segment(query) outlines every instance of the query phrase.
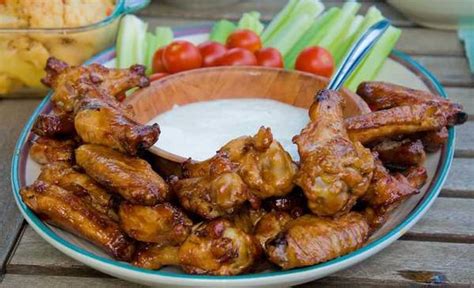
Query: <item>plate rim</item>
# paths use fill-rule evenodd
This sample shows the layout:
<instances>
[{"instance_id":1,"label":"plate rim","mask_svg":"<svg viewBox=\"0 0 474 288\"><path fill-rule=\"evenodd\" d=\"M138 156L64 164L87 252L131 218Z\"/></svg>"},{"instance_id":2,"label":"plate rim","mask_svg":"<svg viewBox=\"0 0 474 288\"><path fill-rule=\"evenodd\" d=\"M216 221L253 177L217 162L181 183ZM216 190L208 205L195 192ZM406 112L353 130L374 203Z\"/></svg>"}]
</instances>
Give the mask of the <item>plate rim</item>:
<instances>
[{"instance_id":1,"label":"plate rim","mask_svg":"<svg viewBox=\"0 0 474 288\"><path fill-rule=\"evenodd\" d=\"M60 237L40 220L23 202L19 193L21 180L20 176L22 167L23 149L29 139L31 128L35 120L48 104L52 93L48 93L29 118L21 132L14 150L11 167L11 183L15 201L23 216L35 231L44 239L53 246L69 256L104 272L152 282L160 278L168 283L185 284L179 280L191 281L186 284L202 284L207 281L214 284L223 283L234 283L247 284L254 280L271 280L275 284L289 276L297 276L301 280L308 278L319 272L324 276L350 266L369 257L385 248L399 238L413 226L426 212L438 196L450 170L454 154L455 134L455 128L449 128L449 136L440 159L434 181L425 196L403 221L384 235L355 251L324 263L283 271L278 271L230 276L194 275L157 270L151 270L135 267L128 263L115 260L96 255ZM405 53L394 49L390 57L406 63L405 67L427 79L431 88L436 90L441 97L448 98L442 85L432 73ZM176 37L189 36L196 34L208 32L210 24L188 27L181 27L174 29ZM86 64L97 62L102 63L113 55L116 50L112 47L91 58Z\"/></svg>"}]
</instances>

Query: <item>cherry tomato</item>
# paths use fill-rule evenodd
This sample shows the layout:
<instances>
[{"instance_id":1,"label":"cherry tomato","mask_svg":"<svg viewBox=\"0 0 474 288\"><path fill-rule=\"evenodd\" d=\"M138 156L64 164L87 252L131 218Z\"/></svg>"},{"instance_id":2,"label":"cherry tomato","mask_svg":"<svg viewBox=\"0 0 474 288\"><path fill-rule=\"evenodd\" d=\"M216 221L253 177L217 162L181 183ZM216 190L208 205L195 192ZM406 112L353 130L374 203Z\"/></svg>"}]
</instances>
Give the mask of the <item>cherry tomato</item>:
<instances>
[{"instance_id":1,"label":"cherry tomato","mask_svg":"<svg viewBox=\"0 0 474 288\"><path fill-rule=\"evenodd\" d=\"M332 56L330 52L323 48L316 46L312 46L314 47L309 47L300 52L297 58L295 65L295 70L303 71L326 77L330 77L334 70L334 61Z\"/></svg>"},{"instance_id":2,"label":"cherry tomato","mask_svg":"<svg viewBox=\"0 0 474 288\"><path fill-rule=\"evenodd\" d=\"M162 72L160 73L155 73L150 75L149 78L150 82L152 82L158 80L167 76L171 74L167 73L164 73Z\"/></svg>"},{"instance_id":3,"label":"cherry tomato","mask_svg":"<svg viewBox=\"0 0 474 288\"><path fill-rule=\"evenodd\" d=\"M241 48L233 48L229 50L223 55L223 56L218 59L218 65L223 66L253 66L257 65L257 60L254 54L248 50Z\"/></svg>"},{"instance_id":4,"label":"cherry tomato","mask_svg":"<svg viewBox=\"0 0 474 288\"><path fill-rule=\"evenodd\" d=\"M226 44L228 48L243 48L248 50L254 53L255 52L261 49L262 45L260 37L254 32L250 30L246 29L238 29L229 35L227 39Z\"/></svg>"},{"instance_id":5,"label":"cherry tomato","mask_svg":"<svg viewBox=\"0 0 474 288\"><path fill-rule=\"evenodd\" d=\"M162 57L165 47L163 47L159 49L154 53L152 61L152 69L153 73L162 72L166 72L166 69L163 62L163 57Z\"/></svg>"},{"instance_id":6,"label":"cherry tomato","mask_svg":"<svg viewBox=\"0 0 474 288\"><path fill-rule=\"evenodd\" d=\"M208 41L199 45L198 48L203 58L203 67L217 66L217 60L226 53L227 49L223 44L216 42L212 41Z\"/></svg>"},{"instance_id":7,"label":"cherry tomato","mask_svg":"<svg viewBox=\"0 0 474 288\"><path fill-rule=\"evenodd\" d=\"M198 49L195 45L190 42L182 40L178 40L171 43L165 48L162 57L163 62L167 72L172 73L176 73L182 71L189 70L201 67L202 63L202 57Z\"/></svg>"},{"instance_id":8,"label":"cherry tomato","mask_svg":"<svg viewBox=\"0 0 474 288\"><path fill-rule=\"evenodd\" d=\"M269 48L264 48L256 52L256 56L258 65L261 66L269 67L282 68L284 67L283 60L281 53L276 49L271 47L267 47Z\"/></svg>"}]
</instances>

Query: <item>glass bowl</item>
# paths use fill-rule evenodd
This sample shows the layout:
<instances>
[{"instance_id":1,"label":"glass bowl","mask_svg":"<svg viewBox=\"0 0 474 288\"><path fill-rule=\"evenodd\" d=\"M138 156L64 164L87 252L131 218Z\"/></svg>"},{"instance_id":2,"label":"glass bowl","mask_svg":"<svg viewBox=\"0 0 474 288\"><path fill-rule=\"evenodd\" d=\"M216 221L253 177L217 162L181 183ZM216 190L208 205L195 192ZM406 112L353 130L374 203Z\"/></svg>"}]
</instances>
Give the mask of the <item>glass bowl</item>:
<instances>
[{"instance_id":1,"label":"glass bowl","mask_svg":"<svg viewBox=\"0 0 474 288\"><path fill-rule=\"evenodd\" d=\"M80 27L62 28L0 28L0 97L42 96L47 88L41 84L40 80L44 75L44 67L48 57L54 56L72 65L79 65L99 52L114 44L120 19L125 14L134 12L148 5L151 0L117 0L114 11L110 15L99 22Z\"/></svg>"}]
</instances>

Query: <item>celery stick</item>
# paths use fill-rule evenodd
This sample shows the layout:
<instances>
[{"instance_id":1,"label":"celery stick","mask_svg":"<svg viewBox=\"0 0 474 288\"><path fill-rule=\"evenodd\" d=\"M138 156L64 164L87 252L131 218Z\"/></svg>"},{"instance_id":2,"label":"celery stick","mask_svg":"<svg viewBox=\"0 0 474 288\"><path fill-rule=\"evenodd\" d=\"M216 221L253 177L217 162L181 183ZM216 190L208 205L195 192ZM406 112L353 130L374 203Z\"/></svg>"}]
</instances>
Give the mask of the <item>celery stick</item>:
<instances>
[{"instance_id":1,"label":"celery stick","mask_svg":"<svg viewBox=\"0 0 474 288\"><path fill-rule=\"evenodd\" d=\"M149 75L152 71L152 63L153 55L156 50L157 43L157 39L155 35L153 33L147 32L145 36L146 47L145 64L146 68L147 67L146 71Z\"/></svg>"},{"instance_id":2,"label":"celery stick","mask_svg":"<svg viewBox=\"0 0 474 288\"><path fill-rule=\"evenodd\" d=\"M213 41L219 42L224 44L226 42L228 35L232 33L236 28L235 24L229 21L225 20L221 20L221 21L216 22L213 27L210 36L210 40Z\"/></svg>"},{"instance_id":3,"label":"celery stick","mask_svg":"<svg viewBox=\"0 0 474 288\"><path fill-rule=\"evenodd\" d=\"M333 55L338 44L339 40L349 28L355 16L361 5L356 2L346 2L342 7L340 15L334 25L327 31L325 35L320 41L318 45L323 47L330 51Z\"/></svg>"},{"instance_id":4,"label":"celery stick","mask_svg":"<svg viewBox=\"0 0 474 288\"><path fill-rule=\"evenodd\" d=\"M266 43L265 47L272 47L278 49L283 56L287 54L298 40L307 30L313 22L313 18L307 15L303 15L295 19L290 23L276 35L276 37L272 38L272 41Z\"/></svg>"},{"instance_id":5,"label":"celery stick","mask_svg":"<svg viewBox=\"0 0 474 288\"><path fill-rule=\"evenodd\" d=\"M174 37L172 29L169 27L165 27L159 26L155 28L155 35L157 39L156 48L156 50L171 43L172 42Z\"/></svg>"},{"instance_id":6,"label":"celery stick","mask_svg":"<svg viewBox=\"0 0 474 288\"><path fill-rule=\"evenodd\" d=\"M142 21L138 18L136 18L137 24L136 37L135 49L136 57L136 63L133 64L140 64L144 65L145 63L146 46L145 37L148 25L148 24Z\"/></svg>"},{"instance_id":7,"label":"celery stick","mask_svg":"<svg viewBox=\"0 0 474 288\"><path fill-rule=\"evenodd\" d=\"M360 15L357 15L354 19L346 34L341 40L338 44L333 54L334 61L337 67L338 66L340 62L347 52L354 40L354 37L361 26L363 21L364 17Z\"/></svg>"},{"instance_id":8,"label":"celery stick","mask_svg":"<svg viewBox=\"0 0 474 288\"><path fill-rule=\"evenodd\" d=\"M266 42L275 32L281 28L281 27L289 17L291 12L295 9L293 8L298 5L298 0L289 0L287 4L284 7L271 21L263 32L261 36L261 38L262 42Z\"/></svg>"},{"instance_id":9,"label":"celery stick","mask_svg":"<svg viewBox=\"0 0 474 288\"><path fill-rule=\"evenodd\" d=\"M329 27L336 21L338 16L340 12L340 8L333 7L319 17L315 21L306 32L295 44L287 54L284 58L285 67L293 69L297 57L302 50L310 46L316 45L325 34Z\"/></svg>"},{"instance_id":10,"label":"celery stick","mask_svg":"<svg viewBox=\"0 0 474 288\"><path fill-rule=\"evenodd\" d=\"M239 29L248 29L253 31L257 34L260 35L264 28L263 24L260 21L260 13L256 11L251 11L253 12L244 13L240 20L239 21L237 27Z\"/></svg>"},{"instance_id":11,"label":"celery stick","mask_svg":"<svg viewBox=\"0 0 474 288\"><path fill-rule=\"evenodd\" d=\"M401 30L392 26L390 26L387 30L382 36L369 53L362 61L362 62L359 66L353 73L347 81L345 86L350 90L355 92L359 84L363 81L369 81L374 79L388 56L394 47L401 34Z\"/></svg>"},{"instance_id":12,"label":"celery stick","mask_svg":"<svg viewBox=\"0 0 474 288\"><path fill-rule=\"evenodd\" d=\"M126 68L134 64L138 63L138 59L139 53L137 53L137 43L139 38L140 30L142 30L144 23L134 15L127 15L122 18L120 23L119 28L116 45L117 60L116 64L118 68Z\"/></svg>"}]
</instances>

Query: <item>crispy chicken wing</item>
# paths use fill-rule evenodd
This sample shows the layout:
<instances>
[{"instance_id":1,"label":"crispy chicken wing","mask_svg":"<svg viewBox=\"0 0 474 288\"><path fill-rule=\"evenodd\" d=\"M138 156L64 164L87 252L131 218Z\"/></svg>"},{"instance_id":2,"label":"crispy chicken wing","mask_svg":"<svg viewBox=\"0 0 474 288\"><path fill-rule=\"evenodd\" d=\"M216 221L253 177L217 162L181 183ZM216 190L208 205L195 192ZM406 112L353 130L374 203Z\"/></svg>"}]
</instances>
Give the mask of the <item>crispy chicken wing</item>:
<instances>
[{"instance_id":1,"label":"crispy chicken wing","mask_svg":"<svg viewBox=\"0 0 474 288\"><path fill-rule=\"evenodd\" d=\"M419 105L401 106L356 116L345 119L345 125L350 138L354 141L359 141L364 144L400 135L406 135L420 132L433 131L438 130L447 125L447 121L438 104L417 104Z\"/></svg>"},{"instance_id":2,"label":"crispy chicken wing","mask_svg":"<svg viewBox=\"0 0 474 288\"><path fill-rule=\"evenodd\" d=\"M81 93L78 91L86 86L97 87L104 91L104 95L113 98L130 89L136 87L145 87L149 85L149 81L145 74L145 67L140 65L134 65L127 69L110 69L98 64L92 64L88 66L70 66L66 63L51 56L47 62L45 69L47 75L42 80L43 84L55 90L51 100L56 106L67 112L73 112L75 104Z\"/></svg>"},{"instance_id":3,"label":"crispy chicken wing","mask_svg":"<svg viewBox=\"0 0 474 288\"><path fill-rule=\"evenodd\" d=\"M241 178L235 171L235 165L228 159L226 155L219 153L207 162L209 165L205 176L198 176L191 178L181 179L174 182L172 186L174 191L178 197L181 205L187 210L192 212L206 219L213 219L217 217L232 213L247 201L255 202L254 196L250 193L248 188Z\"/></svg>"},{"instance_id":4,"label":"crispy chicken wing","mask_svg":"<svg viewBox=\"0 0 474 288\"><path fill-rule=\"evenodd\" d=\"M425 91L417 90L390 83L373 81L374 82L364 82L359 85L357 92L369 105L374 110L379 110L391 108L399 106L407 106L423 104L438 104L442 113L447 120L449 126L462 124L467 121L468 116L463 110L462 105L450 101L437 95Z\"/></svg>"},{"instance_id":5,"label":"crispy chicken wing","mask_svg":"<svg viewBox=\"0 0 474 288\"><path fill-rule=\"evenodd\" d=\"M72 113L55 113L53 112L49 114L40 114L37 118L32 129L33 132L39 136L54 137L61 137L74 136L75 132L74 123L74 119Z\"/></svg>"},{"instance_id":6,"label":"crispy chicken wing","mask_svg":"<svg viewBox=\"0 0 474 288\"><path fill-rule=\"evenodd\" d=\"M125 202L121 202L118 213L120 220L120 227L131 237L137 240L145 242L156 243L160 245L174 245L181 244L191 232L192 222L180 209L168 203L158 204L154 206L148 206L136 205Z\"/></svg>"},{"instance_id":7,"label":"crispy chicken wing","mask_svg":"<svg viewBox=\"0 0 474 288\"><path fill-rule=\"evenodd\" d=\"M427 152L435 152L439 150L447 141L449 136L447 127L442 127L439 131L434 131L424 132L417 135L413 135L416 137L420 137L421 140L423 144L424 148Z\"/></svg>"},{"instance_id":8,"label":"crispy chicken wing","mask_svg":"<svg viewBox=\"0 0 474 288\"><path fill-rule=\"evenodd\" d=\"M88 203L100 212L107 215L112 219L116 221L119 220L114 210L114 200L111 194L110 194L95 181L92 178L85 174L77 171L68 163L52 163L54 164L49 164L42 167L38 180L50 183L56 185L73 193Z\"/></svg>"},{"instance_id":9,"label":"crispy chicken wing","mask_svg":"<svg viewBox=\"0 0 474 288\"><path fill-rule=\"evenodd\" d=\"M156 244L146 244L137 249L132 264L142 268L156 270L168 265L177 266L179 265L179 259L178 254L179 250L179 246L172 246Z\"/></svg>"},{"instance_id":10,"label":"crispy chicken wing","mask_svg":"<svg viewBox=\"0 0 474 288\"><path fill-rule=\"evenodd\" d=\"M33 185L22 188L20 193L25 204L41 218L45 221L53 225L61 228L87 240L102 248L110 255L120 260L128 261L131 259L134 249L134 244L119 228L118 224L110 219L105 215L99 212L85 201L73 193L58 186L41 181L36 181Z\"/></svg>"},{"instance_id":11,"label":"crispy chicken wing","mask_svg":"<svg viewBox=\"0 0 474 288\"><path fill-rule=\"evenodd\" d=\"M369 227L365 219L361 214L355 212L351 212L335 219L319 217L312 215L306 215L298 218L287 223L283 231L279 233L272 239L266 242L266 252L270 261L285 269L312 265L333 259L349 253L359 248L364 244L368 237Z\"/></svg>"},{"instance_id":12,"label":"crispy chicken wing","mask_svg":"<svg viewBox=\"0 0 474 288\"><path fill-rule=\"evenodd\" d=\"M270 128L261 127L255 136L245 136L232 140L222 147L218 152L227 154L232 162L238 164L238 172L253 194L262 199L274 196L282 196L290 192L294 188L293 179L297 169L288 152L284 150L280 143L274 140ZM209 170L210 160L197 163L188 162L184 166L185 175L192 176L199 175L208 170Z\"/></svg>"},{"instance_id":13,"label":"crispy chicken wing","mask_svg":"<svg viewBox=\"0 0 474 288\"><path fill-rule=\"evenodd\" d=\"M426 158L426 154L421 140L412 140L407 138L400 141L389 140L385 140L374 146L371 150L377 152L380 160L384 163L384 165L396 168L403 169L416 165L422 165Z\"/></svg>"},{"instance_id":14,"label":"crispy chicken wing","mask_svg":"<svg viewBox=\"0 0 474 288\"><path fill-rule=\"evenodd\" d=\"M336 215L346 213L350 210L360 196L364 195L370 182L373 168L373 159L371 153L358 142L349 140L344 126L342 110L342 99L336 91L321 90L309 111L311 121L301 133L293 138L294 143L297 144L301 161L299 170L295 179L295 183L302 188L307 198L310 210L317 215L324 216Z\"/></svg>"},{"instance_id":15,"label":"crispy chicken wing","mask_svg":"<svg viewBox=\"0 0 474 288\"><path fill-rule=\"evenodd\" d=\"M256 261L262 252L254 237L237 228L231 221L221 218L199 224L194 228L192 233L181 246L179 250L179 259L182 269L187 273L198 274L221 275L236 275L248 271Z\"/></svg>"},{"instance_id":16,"label":"crispy chicken wing","mask_svg":"<svg viewBox=\"0 0 474 288\"><path fill-rule=\"evenodd\" d=\"M89 144L85 144L76 149L75 153L77 164L83 168L87 174L110 191L120 194L123 198L133 204L152 205L168 200L170 193L168 185L158 174L153 171L151 167L146 161L139 158L126 155L104 146Z\"/></svg>"},{"instance_id":17,"label":"crispy chicken wing","mask_svg":"<svg viewBox=\"0 0 474 288\"><path fill-rule=\"evenodd\" d=\"M56 139L45 137L39 137L33 141L33 142L29 152L32 159L36 162L40 164L44 164L58 162L72 162L74 159L74 150L76 146L76 141L68 139L66 140Z\"/></svg>"},{"instance_id":18,"label":"crispy chicken wing","mask_svg":"<svg viewBox=\"0 0 474 288\"><path fill-rule=\"evenodd\" d=\"M85 143L98 144L104 145L122 152L132 155L136 155L139 150L147 149L153 145L158 139L160 132L158 124L148 125L142 125L127 117L123 111L108 104L103 99L86 97L80 101L76 108L74 122L75 128L79 136Z\"/></svg>"},{"instance_id":19,"label":"crispy chicken wing","mask_svg":"<svg viewBox=\"0 0 474 288\"><path fill-rule=\"evenodd\" d=\"M257 223L254 230L254 235L256 239L260 245L262 249L266 250L266 243L271 239L275 238L277 234L281 232L284 228L287 223L294 219L289 213L280 211L272 211L262 217Z\"/></svg>"}]
</instances>

